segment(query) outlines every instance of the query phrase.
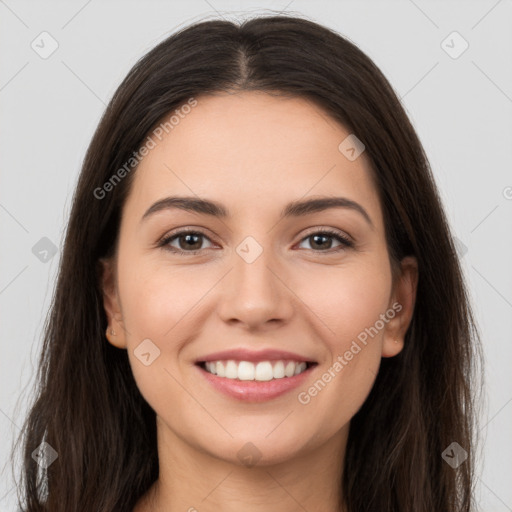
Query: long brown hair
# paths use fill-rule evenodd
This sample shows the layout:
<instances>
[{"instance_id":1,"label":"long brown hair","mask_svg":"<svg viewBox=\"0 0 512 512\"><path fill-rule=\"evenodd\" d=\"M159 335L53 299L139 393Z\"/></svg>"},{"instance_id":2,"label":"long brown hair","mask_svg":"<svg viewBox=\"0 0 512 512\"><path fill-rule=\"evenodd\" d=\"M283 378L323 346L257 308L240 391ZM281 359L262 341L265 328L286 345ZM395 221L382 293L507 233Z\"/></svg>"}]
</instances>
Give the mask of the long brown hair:
<instances>
[{"instance_id":1,"label":"long brown hair","mask_svg":"<svg viewBox=\"0 0 512 512\"><path fill-rule=\"evenodd\" d=\"M138 61L121 84L106 109L88 149L73 200L54 296L46 323L35 397L17 444L23 442L22 484L19 488L20 506L24 512L129 511L158 477L155 413L142 397L134 381L126 352L110 345L105 338L106 320L99 280L99 259L113 254L119 232L120 214L137 168L125 168L154 126L191 98L218 91L253 90L309 99L364 142L383 210L388 248L393 264L410 254L418 259L419 275L415 311L400 355L383 359L373 390L351 423L341 488L350 512L467 512L474 509L473 496L476 433L475 364L481 361L479 338L454 244L425 152L394 90L375 64L351 42L335 32L304 18L280 15L249 19L240 24L218 20L196 23L168 37ZM58 459L42 472L31 454L44 439L58 453ZM455 441L469 456L455 469L444 460L441 453ZM102 192L97 192L124 166L127 175Z\"/></svg>"}]
</instances>

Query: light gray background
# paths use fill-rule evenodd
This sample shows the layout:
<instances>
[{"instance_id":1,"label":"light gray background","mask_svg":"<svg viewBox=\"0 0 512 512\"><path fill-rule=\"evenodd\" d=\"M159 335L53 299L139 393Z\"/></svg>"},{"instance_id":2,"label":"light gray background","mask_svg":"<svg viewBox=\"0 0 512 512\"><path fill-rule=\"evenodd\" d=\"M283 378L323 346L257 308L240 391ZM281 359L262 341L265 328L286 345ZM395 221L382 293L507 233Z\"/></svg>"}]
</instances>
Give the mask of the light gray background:
<instances>
[{"instance_id":1,"label":"light gray background","mask_svg":"<svg viewBox=\"0 0 512 512\"><path fill-rule=\"evenodd\" d=\"M428 2L424 0L370 1L317 1L287 0L260 2L197 0L184 2L98 1L37 2L0 0L0 98L2 126L0 141L1 182L0 195L1 264L0 271L1 343L0 372L0 511L15 511L13 482L8 457L11 440L22 424L39 349L44 320L52 295L60 251L45 264L32 253L32 246L46 236L60 249L73 190L87 146L108 100L136 59L181 26L206 18L238 19L270 9L305 15L349 37L376 62L400 95L430 159L451 224L460 243L460 254L482 333L486 360L487 403L482 415L481 432L485 441L476 491L482 511L491 512L512 511L512 441L511 327L512 323L512 2L504 0ZM42 59L30 46L43 30L49 32L60 46L48 59ZM442 41L455 30L469 43L469 48L455 60L441 48ZM457 50L460 42L447 42Z\"/></svg>"}]
</instances>

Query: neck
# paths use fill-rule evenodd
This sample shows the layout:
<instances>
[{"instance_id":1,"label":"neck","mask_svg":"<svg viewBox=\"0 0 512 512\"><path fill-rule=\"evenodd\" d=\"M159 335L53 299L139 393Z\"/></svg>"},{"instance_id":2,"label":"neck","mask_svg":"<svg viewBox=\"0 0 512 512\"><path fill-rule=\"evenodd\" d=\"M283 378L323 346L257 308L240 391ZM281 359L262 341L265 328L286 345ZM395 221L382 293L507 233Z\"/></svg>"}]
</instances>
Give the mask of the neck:
<instances>
[{"instance_id":1,"label":"neck","mask_svg":"<svg viewBox=\"0 0 512 512\"><path fill-rule=\"evenodd\" d=\"M247 512L266 512L270 510L281 512L294 512L301 510L323 512L341 512L345 510L341 493L342 470L349 425L347 425L326 443L283 462L261 466L249 467L214 457L186 443L167 428L157 417L159 468L159 478L137 504L133 512L212 512L220 510L224 512L237 512L242 509Z\"/></svg>"}]
</instances>

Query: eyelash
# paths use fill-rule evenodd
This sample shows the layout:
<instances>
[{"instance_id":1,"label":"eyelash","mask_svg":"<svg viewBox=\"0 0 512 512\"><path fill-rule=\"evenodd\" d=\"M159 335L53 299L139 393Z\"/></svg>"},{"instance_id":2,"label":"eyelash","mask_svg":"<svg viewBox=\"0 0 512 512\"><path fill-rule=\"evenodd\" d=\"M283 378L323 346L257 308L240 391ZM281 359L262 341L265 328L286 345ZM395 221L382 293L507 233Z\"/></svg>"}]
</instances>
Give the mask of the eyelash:
<instances>
[{"instance_id":1,"label":"eyelash","mask_svg":"<svg viewBox=\"0 0 512 512\"><path fill-rule=\"evenodd\" d=\"M201 249L192 251L185 251L169 245L169 243L183 235L192 234L202 236L209 240L209 237L204 233L200 231L189 229L191 230L186 229L163 237L157 245L157 246L174 253L181 255L195 255L205 249ZM311 232L301 239L300 242L301 242L313 236L318 234L331 236L342 244L342 245L334 250L328 250L324 251L311 249L310 250L317 253L323 253L330 254L337 253L348 248L354 248L354 242L340 233L340 232L329 229L323 229Z\"/></svg>"}]
</instances>

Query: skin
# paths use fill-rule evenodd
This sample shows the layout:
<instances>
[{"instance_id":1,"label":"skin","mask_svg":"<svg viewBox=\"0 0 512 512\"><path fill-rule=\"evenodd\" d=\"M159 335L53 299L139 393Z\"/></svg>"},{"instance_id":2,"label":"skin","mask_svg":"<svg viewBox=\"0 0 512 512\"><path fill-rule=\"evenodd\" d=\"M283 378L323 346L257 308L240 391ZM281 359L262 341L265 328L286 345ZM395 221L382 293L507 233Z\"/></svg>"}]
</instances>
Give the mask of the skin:
<instances>
[{"instance_id":1,"label":"skin","mask_svg":"<svg viewBox=\"0 0 512 512\"><path fill-rule=\"evenodd\" d=\"M350 133L313 103L301 98L278 98L259 92L199 96L197 105L139 164L132 189L123 208L117 253L113 260L104 262L103 284L105 310L115 335L107 335L113 346L127 350L133 374L141 393L156 413L160 479L137 504L135 511L288 511L338 511L344 502L339 487L350 421L362 405L374 384L382 357L393 357L403 349L404 337L413 313L417 282L417 263L412 256L403 260L399 277L393 282L381 208L365 153L350 162L337 148ZM277 348L301 354L319 362L304 386L264 403L245 403L218 393L199 373L194 363L199 356L237 347L258 349ZM365 328L372 326L396 301L403 307L306 406L296 398L322 376ZM142 216L154 202L171 195L193 196L218 201L232 212L232 217L224 219L177 209L162 210L141 222ZM354 209L334 208L300 217L279 220L280 212L288 202L313 197L343 196L359 203L370 216L373 227ZM155 246L163 236L188 226L206 233L198 239L199 255L176 254ZM160 349L160 356L147 367L133 354L138 345L147 337ZM328 238L319 246L310 238L324 228L336 229L354 241L356 248L343 248L335 238ZM250 235L264 250L250 265L235 250ZM261 457L253 468L241 463L236 453L250 441ZM187 251L186 240L170 242L173 247Z\"/></svg>"}]
</instances>

